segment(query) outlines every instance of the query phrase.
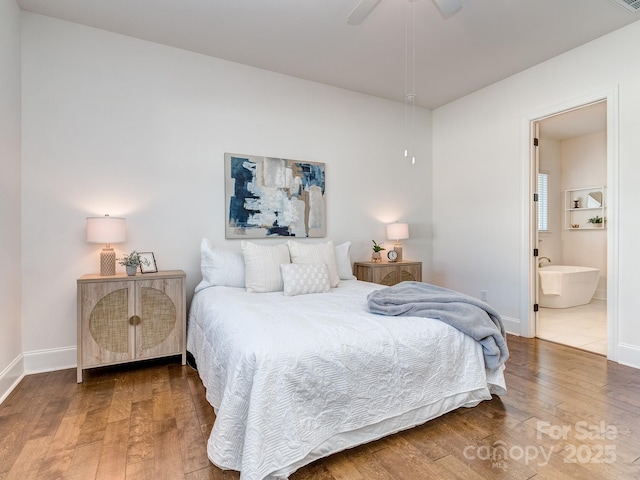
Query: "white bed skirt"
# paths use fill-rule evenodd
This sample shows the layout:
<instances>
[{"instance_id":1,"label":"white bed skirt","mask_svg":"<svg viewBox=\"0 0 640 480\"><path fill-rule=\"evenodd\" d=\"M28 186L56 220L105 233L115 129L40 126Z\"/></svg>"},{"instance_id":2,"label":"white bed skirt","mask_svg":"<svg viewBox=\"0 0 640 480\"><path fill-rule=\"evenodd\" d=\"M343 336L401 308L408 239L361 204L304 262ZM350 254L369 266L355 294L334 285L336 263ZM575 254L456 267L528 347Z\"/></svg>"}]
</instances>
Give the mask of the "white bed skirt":
<instances>
[{"instance_id":1,"label":"white bed skirt","mask_svg":"<svg viewBox=\"0 0 640 480\"><path fill-rule=\"evenodd\" d=\"M436 403L412 410L394 418L387 419L375 424L363 427L353 431L338 434L324 442L302 459L279 471L266 478L265 480L283 480L300 468L319 459L341 451L380 439L389 435L421 425L446 413L462 407L474 407L482 401L492 399L485 388L471 392L464 392L442 399ZM495 385L496 394L503 394L507 391ZM502 375L494 375L498 377Z\"/></svg>"}]
</instances>

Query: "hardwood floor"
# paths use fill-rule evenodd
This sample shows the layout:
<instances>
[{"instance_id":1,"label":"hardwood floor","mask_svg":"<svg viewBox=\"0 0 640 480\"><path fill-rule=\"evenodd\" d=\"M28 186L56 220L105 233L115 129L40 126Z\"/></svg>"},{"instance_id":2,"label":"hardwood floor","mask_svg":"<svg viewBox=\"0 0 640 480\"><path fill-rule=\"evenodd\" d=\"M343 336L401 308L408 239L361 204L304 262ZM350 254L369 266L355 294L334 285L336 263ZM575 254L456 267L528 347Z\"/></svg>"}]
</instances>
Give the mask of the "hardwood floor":
<instances>
[{"instance_id":1,"label":"hardwood floor","mask_svg":"<svg viewBox=\"0 0 640 480\"><path fill-rule=\"evenodd\" d=\"M640 479L640 371L615 364L598 355L538 340L508 337L511 354L506 371L508 393L470 409L458 409L424 425L323 459L303 468L291 476L291 480L403 480L435 478L494 479ZM240 478L237 472L222 471L208 462L205 445L215 418L197 374L191 368L165 361L86 371L84 384L77 385L75 369L27 376L0 407L0 480L55 479L102 480L177 479L192 480Z\"/></svg>"}]
</instances>

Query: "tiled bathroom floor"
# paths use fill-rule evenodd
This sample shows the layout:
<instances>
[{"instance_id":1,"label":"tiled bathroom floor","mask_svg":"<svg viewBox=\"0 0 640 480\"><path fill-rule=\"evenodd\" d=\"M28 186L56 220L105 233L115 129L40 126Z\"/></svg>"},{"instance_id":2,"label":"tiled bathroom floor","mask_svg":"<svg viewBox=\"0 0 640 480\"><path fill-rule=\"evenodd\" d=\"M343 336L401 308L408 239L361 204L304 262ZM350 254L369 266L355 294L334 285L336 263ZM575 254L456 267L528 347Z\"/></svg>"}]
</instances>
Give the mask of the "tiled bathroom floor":
<instances>
[{"instance_id":1,"label":"tiled bathroom floor","mask_svg":"<svg viewBox=\"0 0 640 480\"><path fill-rule=\"evenodd\" d=\"M538 315L537 337L558 343L605 355L607 354L607 334L606 301L593 299L589 304L566 309L540 308Z\"/></svg>"}]
</instances>

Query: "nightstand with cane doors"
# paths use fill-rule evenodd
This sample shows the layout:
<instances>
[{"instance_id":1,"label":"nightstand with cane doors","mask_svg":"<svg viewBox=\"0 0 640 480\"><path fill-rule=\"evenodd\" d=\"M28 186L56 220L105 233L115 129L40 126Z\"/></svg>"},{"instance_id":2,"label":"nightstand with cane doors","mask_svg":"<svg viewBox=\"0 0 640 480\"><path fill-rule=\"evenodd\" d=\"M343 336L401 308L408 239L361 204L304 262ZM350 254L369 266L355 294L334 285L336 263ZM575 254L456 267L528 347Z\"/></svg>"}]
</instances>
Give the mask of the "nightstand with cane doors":
<instances>
[{"instance_id":1,"label":"nightstand with cane doors","mask_svg":"<svg viewBox=\"0 0 640 480\"><path fill-rule=\"evenodd\" d=\"M182 365L186 363L186 302L185 271L175 270L130 276L118 274L112 276L86 275L77 280L78 322L78 349L77 382L81 383L84 369L181 354Z\"/></svg>"},{"instance_id":2,"label":"nightstand with cane doors","mask_svg":"<svg viewBox=\"0 0 640 480\"><path fill-rule=\"evenodd\" d=\"M354 276L359 280L391 286L404 281L422 281L422 262L404 261L398 262L354 262Z\"/></svg>"}]
</instances>

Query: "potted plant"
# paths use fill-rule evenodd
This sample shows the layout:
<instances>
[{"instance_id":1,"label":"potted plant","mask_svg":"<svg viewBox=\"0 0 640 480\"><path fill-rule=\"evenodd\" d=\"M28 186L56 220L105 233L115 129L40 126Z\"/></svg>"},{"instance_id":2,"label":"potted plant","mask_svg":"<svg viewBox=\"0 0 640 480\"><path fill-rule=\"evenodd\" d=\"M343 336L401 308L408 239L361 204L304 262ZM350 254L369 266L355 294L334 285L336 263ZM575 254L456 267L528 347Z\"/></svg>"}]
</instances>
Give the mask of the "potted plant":
<instances>
[{"instance_id":1,"label":"potted plant","mask_svg":"<svg viewBox=\"0 0 640 480\"><path fill-rule=\"evenodd\" d=\"M127 275L132 276L136 274L136 270L142 265L149 265L149 261L145 258L141 258L138 252L134 250L134 251L129 254L125 254L122 258L119 259L119 264L125 266L126 268Z\"/></svg>"},{"instance_id":2,"label":"potted plant","mask_svg":"<svg viewBox=\"0 0 640 480\"><path fill-rule=\"evenodd\" d=\"M379 262L381 258L381 256L380 252L386 249L380 245L374 240L372 240L373 245L372 249L373 249L372 257L371 258L373 262Z\"/></svg>"},{"instance_id":3,"label":"potted plant","mask_svg":"<svg viewBox=\"0 0 640 480\"><path fill-rule=\"evenodd\" d=\"M603 226L604 218L596 215L595 217L592 217L588 219L588 223L594 224L592 225L595 227L601 227Z\"/></svg>"}]
</instances>

